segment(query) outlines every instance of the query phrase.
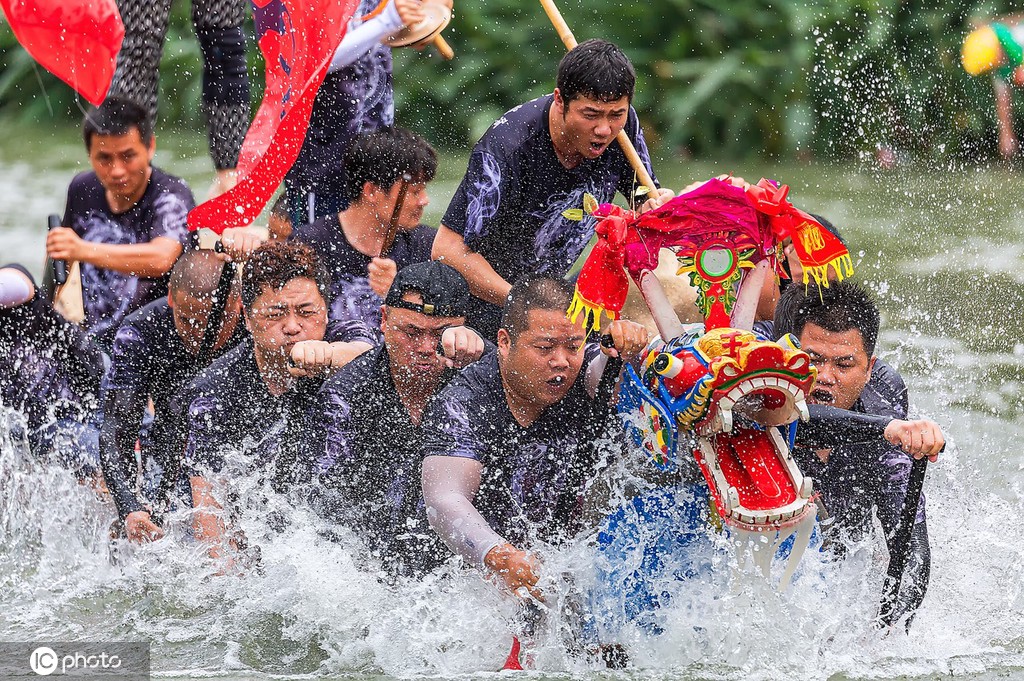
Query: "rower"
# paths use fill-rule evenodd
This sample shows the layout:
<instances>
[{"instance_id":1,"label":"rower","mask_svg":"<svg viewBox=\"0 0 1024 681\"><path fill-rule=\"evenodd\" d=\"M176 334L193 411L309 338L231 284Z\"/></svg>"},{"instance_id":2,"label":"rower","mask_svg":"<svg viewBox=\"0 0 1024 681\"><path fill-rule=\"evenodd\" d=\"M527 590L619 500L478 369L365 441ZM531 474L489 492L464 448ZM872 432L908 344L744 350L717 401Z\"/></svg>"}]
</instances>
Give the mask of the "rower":
<instances>
[{"instance_id":1,"label":"rower","mask_svg":"<svg viewBox=\"0 0 1024 681\"><path fill-rule=\"evenodd\" d=\"M398 269L410 264L429 260L435 229L421 223L424 210L429 203L426 186L434 178L437 167L436 151L423 137L403 128L385 127L357 136L346 153L344 193L348 208L309 224L296 226L290 238L309 244L315 249L333 282L328 299L330 303L329 318L339 320L358 319L376 328L381 322L381 304Z\"/></svg>"},{"instance_id":2,"label":"rower","mask_svg":"<svg viewBox=\"0 0 1024 681\"><path fill-rule=\"evenodd\" d=\"M450 382L457 370L473 362L484 353L485 343L479 334L464 326L469 297L468 285L459 273L443 263L428 261L407 266L398 273L381 308L382 344L352 362L325 383L318 400L323 409L320 426L313 429L324 437L314 451L322 457L316 464L323 490L318 505L327 516L351 527L383 562L387 573L399 574L428 572L447 553L427 524L420 489L420 427L427 402Z\"/></svg>"},{"instance_id":3,"label":"rower","mask_svg":"<svg viewBox=\"0 0 1024 681\"><path fill-rule=\"evenodd\" d=\"M583 214L587 194L600 203L612 202L617 189L633 204L636 175L614 137L624 128L649 172L652 165L635 110L630 107L635 85L634 68L622 50L607 41L592 39L569 51L559 64L555 92L517 106L497 120L473 148L468 169L445 214L433 245L433 257L447 262L466 277L474 297L468 322L493 341L510 283L526 273L541 272L553 276L565 276L594 235L594 219ZM672 198L672 191L651 187L640 209L645 211ZM582 220L566 218L566 211L580 211Z\"/></svg>"},{"instance_id":4,"label":"rower","mask_svg":"<svg viewBox=\"0 0 1024 681\"><path fill-rule=\"evenodd\" d=\"M19 411L24 417L25 437L33 454L41 460L54 460L76 472L79 478L99 480L98 421L95 415L104 363L102 354L82 331L55 312L40 291L29 271L20 265L6 265L0 269L0 405Z\"/></svg>"},{"instance_id":5,"label":"rower","mask_svg":"<svg viewBox=\"0 0 1024 681\"><path fill-rule=\"evenodd\" d=\"M946 441L938 425L928 419L908 420L908 389L897 371L874 355L880 320L878 308L866 292L854 283L847 281L831 283L827 288L792 286L782 295L776 313L775 334L794 333L818 370L817 380L807 403L888 419L881 437L870 443L826 445L821 435L832 442L844 442L843 430L850 427L839 424L829 434L812 405L811 422L800 429L794 454L804 474L811 476L833 521L829 529L831 551L841 558L849 544L873 533L872 510L877 513L890 551L908 483L912 457L927 456L934 460ZM908 628L924 597L930 574L930 553L925 514L925 500L922 494L911 535L910 556L903 588L899 593L893 622L905 617Z\"/></svg>"},{"instance_id":6,"label":"rower","mask_svg":"<svg viewBox=\"0 0 1024 681\"><path fill-rule=\"evenodd\" d=\"M130 101L109 97L101 106L85 114L83 136L93 170L76 175L69 186L65 213L60 227L49 230L46 241L47 255L54 260L77 261L81 264L82 289L86 328L105 352L109 352L117 329L126 316L140 307L167 294L167 274L190 240L186 222L187 212L196 205L186 182L151 165L156 144L146 111Z\"/></svg>"},{"instance_id":7,"label":"rower","mask_svg":"<svg viewBox=\"0 0 1024 681\"><path fill-rule=\"evenodd\" d=\"M244 319L251 338L231 350L200 374L189 388L188 435L184 465L196 510L193 521L196 538L209 543L211 557L223 556L224 527L217 512L222 506L213 482L272 466L273 480L279 490L290 486L299 474L298 457L308 451L309 413L325 378L376 344L376 334L359 321L328 322L324 271L311 248L299 243L268 241L254 251L243 269L241 292ZM244 449L244 470L233 470L226 466L227 450Z\"/></svg>"},{"instance_id":8,"label":"rower","mask_svg":"<svg viewBox=\"0 0 1024 681\"><path fill-rule=\"evenodd\" d=\"M321 218L335 216L348 206L345 153L357 135L394 124L394 111L391 49L386 43L387 37L406 26L418 26L428 19L426 10L428 5L441 5L444 9L440 15L449 18L453 0L360 0L345 35L332 58L327 74L318 90L309 123L309 129L297 158L285 179L287 198L293 225L311 223Z\"/></svg>"},{"instance_id":9,"label":"rower","mask_svg":"<svg viewBox=\"0 0 1024 681\"><path fill-rule=\"evenodd\" d=\"M177 400L178 395L210 362L239 344L248 335L240 322L241 306L238 285L232 286L226 300L215 300L223 265L221 260L212 250L192 250L181 256L172 270L167 298L152 302L129 316L118 330L114 340L110 369L104 378L104 418L100 441L104 475L129 539L138 542L159 538L164 533L151 519L156 481L151 480L150 489L141 494L134 489L138 471L135 446L149 401L153 406L153 419L140 443L144 475L157 478L170 466L175 467L173 454L184 450L187 434L186 415ZM200 352L212 308L217 305L223 306L222 321L211 352ZM169 483L164 489L176 489Z\"/></svg>"},{"instance_id":10,"label":"rower","mask_svg":"<svg viewBox=\"0 0 1024 681\"><path fill-rule=\"evenodd\" d=\"M609 356L632 362L649 341L647 331L638 324L621 320L610 323L602 332L611 337L611 348L587 342L582 324L574 324L564 315L573 294L573 286L562 280L533 274L520 280L511 290L498 333L498 351L465 369L433 400L423 417L423 492L429 523L450 548L470 563L495 573L513 592L524 586L539 597L540 565L537 556L529 552L533 536L549 542L570 538L580 529L580 501L587 481L594 479L603 458L594 445L609 416L610 381L601 381Z\"/></svg>"}]
</instances>

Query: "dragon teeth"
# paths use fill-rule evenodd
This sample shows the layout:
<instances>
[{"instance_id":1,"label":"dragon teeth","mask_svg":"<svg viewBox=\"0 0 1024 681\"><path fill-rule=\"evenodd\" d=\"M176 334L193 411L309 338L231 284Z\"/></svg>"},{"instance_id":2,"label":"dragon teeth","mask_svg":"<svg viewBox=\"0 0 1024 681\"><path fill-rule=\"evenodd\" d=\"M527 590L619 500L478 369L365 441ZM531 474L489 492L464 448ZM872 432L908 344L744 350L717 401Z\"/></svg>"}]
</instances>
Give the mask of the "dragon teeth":
<instances>
[{"instance_id":1,"label":"dragon teeth","mask_svg":"<svg viewBox=\"0 0 1024 681\"><path fill-rule=\"evenodd\" d=\"M804 399L801 398L796 401L796 406L800 414L800 419L805 422L809 421L810 416L808 407Z\"/></svg>"}]
</instances>

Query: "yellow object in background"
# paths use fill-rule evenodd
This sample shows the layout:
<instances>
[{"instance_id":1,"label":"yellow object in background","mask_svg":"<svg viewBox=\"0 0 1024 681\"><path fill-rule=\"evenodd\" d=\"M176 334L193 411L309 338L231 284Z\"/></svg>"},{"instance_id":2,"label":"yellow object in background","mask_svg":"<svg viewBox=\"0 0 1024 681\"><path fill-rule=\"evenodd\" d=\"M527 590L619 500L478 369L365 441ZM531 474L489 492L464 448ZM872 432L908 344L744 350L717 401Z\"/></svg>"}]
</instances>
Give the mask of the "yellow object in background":
<instances>
[{"instance_id":1,"label":"yellow object in background","mask_svg":"<svg viewBox=\"0 0 1024 681\"><path fill-rule=\"evenodd\" d=\"M966 36L962 50L962 63L966 72L972 76L977 76L1003 64L1005 60L1005 55L996 32L989 25L976 29Z\"/></svg>"}]
</instances>

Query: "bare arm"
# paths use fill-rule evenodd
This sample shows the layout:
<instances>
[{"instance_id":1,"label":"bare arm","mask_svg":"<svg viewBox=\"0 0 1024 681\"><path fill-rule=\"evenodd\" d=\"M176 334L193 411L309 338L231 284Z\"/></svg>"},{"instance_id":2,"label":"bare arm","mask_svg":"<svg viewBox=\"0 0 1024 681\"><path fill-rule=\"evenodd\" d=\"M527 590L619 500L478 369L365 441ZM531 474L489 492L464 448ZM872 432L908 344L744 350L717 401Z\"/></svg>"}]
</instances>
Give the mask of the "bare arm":
<instances>
[{"instance_id":1,"label":"bare arm","mask_svg":"<svg viewBox=\"0 0 1024 681\"><path fill-rule=\"evenodd\" d=\"M226 533L225 528L221 515L222 507L213 495L211 483L205 478L197 476L190 477L194 507L193 528L196 539L209 545L209 555L213 558L219 558L224 555L224 538Z\"/></svg>"},{"instance_id":2,"label":"bare arm","mask_svg":"<svg viewBox=\"0 0 1024 681\"><path fill-rule=\"evenodd\" d=\"M465 243L461 235L441 224L434 239L431 258L442 261L459 271L467 279L472 295L502 307L512 286L498 274L484 257L470 249Z\"/></svg>"},{"instance_id":3,"label":"bare arm","mask_svg":"<svg viewBox=\"0 0 1024 681\"><path fill-rule=\"evenodd\" d=\"M342 342L310 341L297 342L293 347L291 354L292 366L288 368L291 375L302 376L327 375L333 373L373 347L368 343L360 341Z\"/></svg>"},{"instance_id":4,"label":"bare arm","mask_svg":"<svg viewBox=\"0 0 1024 681\"><path fill-rule=\"evenodd\" d=\"M995 79L993 83L994 86L998 127L999 151L1003 158L1009 158L1015 155L1017 151L1017 141L1013 131L1011 94L1009 85L1000 79Z\"/></svg>"},{"instance_id":5,"label":"bare arm","mask_svg":"<svg viewBox=\"0 0 1024 681\"><path fill-rule=\"evenodd\" d=\"M59 260L77 261L98 267L145 278L159 278L169 271L183 250L182 244L173 239L165 237L157 237L147 243L133 244L107 244L83 240L70 228L56 228L48 232L46 243L48 257Z\"/></svg>"}]
</instances>

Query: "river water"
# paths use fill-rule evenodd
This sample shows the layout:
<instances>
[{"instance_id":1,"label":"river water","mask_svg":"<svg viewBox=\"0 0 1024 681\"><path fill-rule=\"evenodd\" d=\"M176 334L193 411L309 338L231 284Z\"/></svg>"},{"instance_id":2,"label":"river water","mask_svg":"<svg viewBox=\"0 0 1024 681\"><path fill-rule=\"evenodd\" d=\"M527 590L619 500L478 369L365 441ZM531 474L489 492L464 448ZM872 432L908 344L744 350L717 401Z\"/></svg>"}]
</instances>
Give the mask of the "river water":
<instances>
[{"instance_id":1,"label":"river water","mask_svg":"<svg viewBox=\"0 0 1024 681\"><path fill-rule=\"evenodd\" d=\"M1024 179L1001 168L903 167L884 172L868 166L797 165L792 163L690 164L662 162L657 168L662 182L674 188L714 173L734 171L754 181L763 174L791 184L793 203L831 219L850 243L859 278L877 294L884 316L879 354L901 371L910 387L913 410L941 422L952 441L939 464L930 467L926 487L932 551L931 587L910 633L881 638L871 625L885 554L866 545L843 567L817 565L813 555L791 590L781 596L751 581L739 594L724 585L726 570L702 577L672 602L660 637L625 629L635 667L614 678L732 679L977 678L1024 677L1024 628L1022 499L1024 415L1024 208ZM152 642L154 669L160 678L272 678L302 676L337 678L445 677L486 674L500 667L510 643L506 621L514 606L471 572L432 577L423 583L388 586L364 569L349 540L326 541L319 521L272 498L241 514L240 525L261 551L261 562L240 577L219 575L176 525L176 538L130 552L112 564L105 535L113 509L64 474L35 463L0 426L0 640L136 640ZM76 130L20 126L6 131L0 147L0 230L6 261L21 262L40 272L46 214L62 211L66 183L86 162ZM201 136L181 132L159 140L157 163L204 192L211 177ZM563 616L555 612L536 652L542 679L597 674L595 665L564 656L553 629ZM573 572L585 585L594 558L583 543L546 555L549 573ZM427 220L436 224L464 166L461 158L445 157ZM272 530L267 513L291 517L287 530ZM259 497L260 490L242 490L244 498Z\"/></svg>"}]
</instances>

